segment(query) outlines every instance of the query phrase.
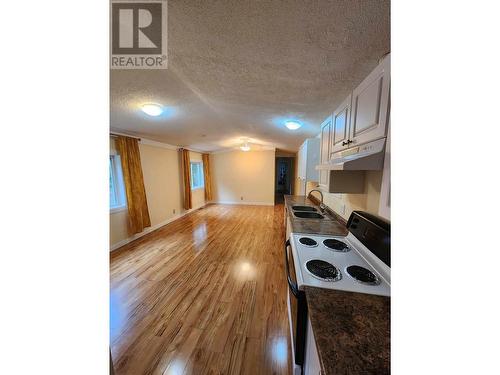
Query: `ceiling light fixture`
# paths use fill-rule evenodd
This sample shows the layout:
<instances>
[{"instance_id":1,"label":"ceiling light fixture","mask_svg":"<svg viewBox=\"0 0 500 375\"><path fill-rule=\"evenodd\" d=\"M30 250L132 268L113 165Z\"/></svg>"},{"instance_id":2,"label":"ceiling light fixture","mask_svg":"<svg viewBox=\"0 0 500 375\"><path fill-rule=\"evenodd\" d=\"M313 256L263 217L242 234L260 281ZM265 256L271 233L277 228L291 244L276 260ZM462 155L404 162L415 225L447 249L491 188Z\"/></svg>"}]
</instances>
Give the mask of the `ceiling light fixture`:
<instances>
[{"instance_id":1,"label":"ceiling light fixture","mask_svg":"<svg viewBox=\"0 0 500 375\"><path fill-rule=\"evenodd\" d=\"M246 141L241 147L240 145L240 149L245 152L249 151L251 149L248 143Z\"/></svg>"},{"instance_id":2,"label":"ceiling light fixture","mask_svg":"<svg viewBox=\"0 0 500 375\"><path fill-rule=\"evenodd\" d=\"M153 103L146 103L141 106L142 111L151 116L155 116L155 117L160 115L163 113L163 109L161 105Z\"/></svg>"},{"instance_id":3,"label":"ceiling light fixture","mask_svg":"<svg viewBox=\"0 0 500 375\"><path fill-rule=\"evenodd\" d=\"M299 129L302 125L299 123L295 121L288 121L284 123L286 124L285 125L288 129L293 130Z\"/></svg>"}]
</instances>

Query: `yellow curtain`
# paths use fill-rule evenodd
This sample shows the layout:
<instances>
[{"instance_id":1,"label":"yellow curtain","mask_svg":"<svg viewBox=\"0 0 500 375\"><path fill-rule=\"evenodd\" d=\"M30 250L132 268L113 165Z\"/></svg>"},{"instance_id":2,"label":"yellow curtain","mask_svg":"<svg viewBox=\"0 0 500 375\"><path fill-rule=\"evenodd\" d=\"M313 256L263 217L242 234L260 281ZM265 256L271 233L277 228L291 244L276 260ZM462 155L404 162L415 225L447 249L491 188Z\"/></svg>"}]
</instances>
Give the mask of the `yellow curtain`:
<instances>
[{"instance_id":1,"label":"yellow curtain","mask_svg":"<svg viewBox=\"0 0 500 375\"><path fill-rule=\"evenodd\" d=\"M211 170L210 165L209 154L202 154L204 172L205 186L205 200L208 202L212 200L212 195L211 174Z\"/></svg>"},{"instance_id":2,"label":"yellow curtain","mask_svg":"<svg viewBox=\"0 0 500 375\"><path fill-rule=\"evenodd\" d=\"M127 200L128 212L129 230L130 234L140 233L147 227L151 226L143 178L138 142L138 140L134 138L119 136L116 141L116 147L120 156Z\"/></svg>"},{"instance_id":3,"label":"yellow curtain","mask_svg":"<svg viewBox=\"0 0 500 375\"><path fill-rule=\"evenodd\" d=\"M192 208L191 180L190 165L190 159L189 150L181 149L182 157L183 183L184 181L184 209L188 210Z\"/></svg>"}]
</instances>

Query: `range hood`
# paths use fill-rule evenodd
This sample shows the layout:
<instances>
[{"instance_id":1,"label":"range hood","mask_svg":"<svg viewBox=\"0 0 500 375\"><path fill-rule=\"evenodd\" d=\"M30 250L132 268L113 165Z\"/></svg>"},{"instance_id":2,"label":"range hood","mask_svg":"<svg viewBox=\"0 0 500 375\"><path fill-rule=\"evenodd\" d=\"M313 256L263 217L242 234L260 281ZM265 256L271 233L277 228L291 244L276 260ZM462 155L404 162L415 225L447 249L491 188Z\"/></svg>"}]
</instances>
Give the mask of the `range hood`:
<instances>
[{"instance_id":1,"label":"range hood","mask_svg":"<svg viewBox=\"0 0 500 375\"><path fill-rule=\"evenodd\" d=\"M317 170L361 171L372 170L382 170L383 168L385 144L386 139L383 138L378 140L358 146L352 147L346 150L340 151L332 154L330 162L315 166Z\"/></svg>"}]
</instances>

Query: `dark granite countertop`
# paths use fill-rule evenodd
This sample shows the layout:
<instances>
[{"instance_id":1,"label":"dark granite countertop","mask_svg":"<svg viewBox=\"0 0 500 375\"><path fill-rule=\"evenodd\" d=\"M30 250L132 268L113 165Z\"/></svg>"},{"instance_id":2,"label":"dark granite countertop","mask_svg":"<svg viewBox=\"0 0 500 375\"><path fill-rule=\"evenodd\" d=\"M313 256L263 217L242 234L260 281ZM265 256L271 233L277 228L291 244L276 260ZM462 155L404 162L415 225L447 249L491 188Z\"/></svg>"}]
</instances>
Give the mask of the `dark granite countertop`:
<instances>
[{"instance_id":1,"label":"dark granite countertop","mask_svg":"<svg viewBox=\"0 0 500 375\"><path fill-rule=\"evenodd\" d=\"M345 221L331 212L325 213L326 219L300 219L293 216L291 206L296 205L310 205L318 208L318 205L312 200L304 196L299 196L285 195L285 204L291 224L291 229L293 233L314 234L322 234L338 236L346 236L348 232L345 225Z\"/></svg>"},{"instance_id":2,"label":"dark granite countertop","mask_svg":"<svg viewBox=\"0 0 500 375\"><path fill-rule=\"evenodd\" d=\"M305 290L309 315L315 339L323 375L381 375L390 373L390 298L381 296L310 287L305 286Z\"/></svg>"}]
</instances>

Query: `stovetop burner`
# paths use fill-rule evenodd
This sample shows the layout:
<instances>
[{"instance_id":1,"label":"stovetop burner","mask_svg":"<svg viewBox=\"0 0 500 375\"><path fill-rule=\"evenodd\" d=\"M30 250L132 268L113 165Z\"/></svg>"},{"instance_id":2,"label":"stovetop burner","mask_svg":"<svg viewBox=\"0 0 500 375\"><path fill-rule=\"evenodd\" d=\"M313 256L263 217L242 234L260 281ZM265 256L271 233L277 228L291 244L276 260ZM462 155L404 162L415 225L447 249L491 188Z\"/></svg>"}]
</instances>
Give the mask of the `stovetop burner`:
<instances>
[{"instance_id":1,"label":"stovetop burner","mask_svg":"<svg viewBox=\"0 0 500 375\"><path fill-rule=\"evenodd\" d=\"M301 237L299 240L300 243L305 246L310 247L314 247L318 246L318 242L313 239L308 237Z\"/></svg>"},{"instance_id":2,"label":"stovetop burner","mask_svg":"<svg viewBox=\"0 0 500 375\"><path fill-rule=\"evenodd\" d=\"M381 282L380 281L376 275L374 274L369 270L363 267L355 265L354 265L346 267L346 272L353 278L357 281L364 284L373 285L377 285Z\"/></svg>"},{"instance_id":3,"label":"stovetop burner","mask_svg":"<svg viewBox=\"0 0 500 375\"><path fill-rule=\"evenodd\" d=\"M334 239L324 239L323 244L328 248L335 251L346 252L350 250L347 244L341 241Z\"/></svg>"},{"instance_id":4,"label":"stovetop burner","mask_svg":"<svg viewBox=\"0 0 500 375\"><path fill-rule=\"evenodd\" d=\"M336 281L341 279L341 273L336 267L329 263L325 261L315 259L307 262L306 265L307 270L314 276L324 281Z\"/></svg>"}]
</instances>

